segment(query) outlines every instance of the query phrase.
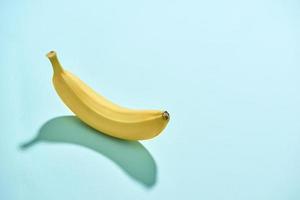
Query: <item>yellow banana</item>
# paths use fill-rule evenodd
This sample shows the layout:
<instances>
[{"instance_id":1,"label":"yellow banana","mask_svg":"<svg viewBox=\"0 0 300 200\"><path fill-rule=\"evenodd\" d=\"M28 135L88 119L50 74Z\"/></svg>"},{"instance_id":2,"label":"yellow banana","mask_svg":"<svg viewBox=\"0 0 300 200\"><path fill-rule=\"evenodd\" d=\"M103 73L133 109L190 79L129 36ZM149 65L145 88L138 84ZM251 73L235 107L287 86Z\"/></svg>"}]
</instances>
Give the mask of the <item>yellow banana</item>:
<instances>
[{"instance_id":1,"label":"yellow banana","mask_svg":"<svg viewBox=\"0 0 300 200\"><path fill-rule=\"evenodd\" d=\"M150 110L135 110L126 108L116 105L94 91L73 74L63 69L57 58L56 52L50 51L47 55L52 65L54 73L53 76L53 84L58 94L63 101L70 109L73 112L84 122L95 129L111 136L128 140L143 140L152 138L158 135L166 126L170 119L168 111Z\"/></svg>"}]
</instances>

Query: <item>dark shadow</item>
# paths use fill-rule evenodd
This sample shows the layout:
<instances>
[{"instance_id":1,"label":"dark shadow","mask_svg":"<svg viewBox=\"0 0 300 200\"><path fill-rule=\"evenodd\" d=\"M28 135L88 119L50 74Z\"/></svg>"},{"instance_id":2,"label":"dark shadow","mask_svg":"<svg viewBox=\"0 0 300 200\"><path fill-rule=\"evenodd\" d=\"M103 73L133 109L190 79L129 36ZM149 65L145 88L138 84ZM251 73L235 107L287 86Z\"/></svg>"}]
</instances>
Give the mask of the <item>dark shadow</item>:
<instances>
[{"instance_id":1,"label":"dark shadow","mask_svg":"<svg viewBox=\"0 0 300 200\"><path fill-rule=\"evenodd\" d=\"M128 141L115 138L102 134L84 124L77 118L73 116L60 116L52 119L46 122L40 129L36 138L22 145L20 148L24 150L39 142L55 142L76 144L93 150L103 155L113 161L131 177L147 187L152 187L156 182L156 178L157 170L155 161L151 155L141 143L137 141Z\"/></svg>"}]
</instances>

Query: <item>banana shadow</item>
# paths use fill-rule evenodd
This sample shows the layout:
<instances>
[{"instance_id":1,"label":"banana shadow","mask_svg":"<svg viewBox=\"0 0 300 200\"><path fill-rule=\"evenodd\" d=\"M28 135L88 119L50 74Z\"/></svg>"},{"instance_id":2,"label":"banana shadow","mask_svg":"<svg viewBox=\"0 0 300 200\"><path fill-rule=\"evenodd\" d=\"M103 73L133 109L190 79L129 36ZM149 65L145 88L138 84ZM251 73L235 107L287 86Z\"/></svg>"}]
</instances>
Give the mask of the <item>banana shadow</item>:
<instances>
[{"instance_id":1,"label":"banana shadow","mask_svg":"<svg viewBox=\"0 0 300 200\"><path fill-rule=\"evenodd\" d=\"M155 185L156 181L157 169L155 161L147 149L138 141L128 141L115 138L105 135L89 127L80 121L77 117L71 116L61 116L49 120L39 129L38 134L35 138L25 144L21 145L21 149L24 150L39 142L52 142L76 144L93 150L103 155L112 161L131 177L146 187L150 188Z\"/></svg>"}]
</instances>

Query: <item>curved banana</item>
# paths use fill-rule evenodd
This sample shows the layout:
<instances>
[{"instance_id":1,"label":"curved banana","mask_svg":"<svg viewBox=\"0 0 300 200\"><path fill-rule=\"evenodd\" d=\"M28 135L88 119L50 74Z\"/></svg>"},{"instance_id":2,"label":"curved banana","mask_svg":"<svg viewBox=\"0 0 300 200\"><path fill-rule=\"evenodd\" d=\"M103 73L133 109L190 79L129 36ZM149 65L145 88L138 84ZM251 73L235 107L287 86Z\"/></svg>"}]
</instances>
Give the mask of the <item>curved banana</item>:
<instances>
[{"instance_id":1,"label":"curved banana","mask_svg":"<svg viewBox=\"0 0 300 200\"><path fill-rule=\"evenodd\" d=\"M54 71L53 78L53 84L58 94L65 104L84 122L95 129L111 136L128 140L141 140L153 138L159 134L166 126L170 119L168 111L150 110L135 110L126 108L116 105L94 91L73 74L63 69L57 58L56 52L51 51L46 55L50 60Z\"/></svg>"}]
</instances>

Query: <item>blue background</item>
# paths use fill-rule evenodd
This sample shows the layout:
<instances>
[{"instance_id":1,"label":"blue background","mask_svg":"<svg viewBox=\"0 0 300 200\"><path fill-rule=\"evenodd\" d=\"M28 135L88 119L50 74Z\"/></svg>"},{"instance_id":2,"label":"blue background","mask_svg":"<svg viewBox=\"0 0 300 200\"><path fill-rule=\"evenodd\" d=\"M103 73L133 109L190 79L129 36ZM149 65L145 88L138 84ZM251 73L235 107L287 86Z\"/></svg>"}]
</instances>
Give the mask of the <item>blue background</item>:
<instances>
[{"instance_id":1,"label":"blue background","mask_svg":"<svg viewBox=\"0 0 300 200\"><path fill-rule=\"evenodd\" d=\"M43 199L81 200L86 199L201 199L220 200L248 199L265 200L300 199L300 92L300 38L300 4L298 0L206 1L179 0L171 1L115 1L99 1L95 0L77 1L40 0L14 1L3 0L0 4L0 89L1 93L0 176L0 200ZM53 118L72 114L58 97L51 83L52 69L45 55L49 50L56 50L63 66L75 74L97 91L118 104L132 108L153 108L169 110L172 119L162 135L152 140L140 142L153 158L152 164L156 165L155 180L149 187L126 172L122 166L116 164L110 153L99 153L81 145L74 145L63 142L38 142L25 149L20 148L23 144L38 136L40 127ZM112 139L95 136L100 144L109 144ZM118 151L117 155L123 155L123 151Z\"/></svg>"}]
</instances>

